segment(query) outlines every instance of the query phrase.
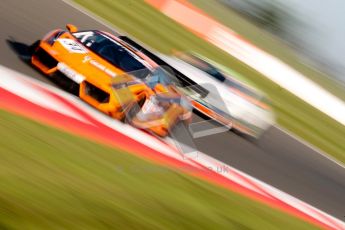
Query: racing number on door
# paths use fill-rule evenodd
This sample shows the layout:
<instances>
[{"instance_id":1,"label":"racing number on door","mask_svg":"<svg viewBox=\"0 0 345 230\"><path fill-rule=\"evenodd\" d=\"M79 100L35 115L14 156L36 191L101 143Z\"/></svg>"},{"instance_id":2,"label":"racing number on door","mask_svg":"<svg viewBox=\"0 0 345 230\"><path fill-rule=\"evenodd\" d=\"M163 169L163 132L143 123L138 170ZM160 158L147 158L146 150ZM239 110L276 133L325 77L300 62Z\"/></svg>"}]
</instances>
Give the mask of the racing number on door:
<instances>
[{"instance_id":1,"label":"racing number on door","mask_svg":"<svg viewBox=\"0 0 345 230\"><path fill-rule=\"evenodd\" d=\"M73 53L87 53L87 50L75 41L70 39L58 39L58 40L62 45L63 46L70 52Z\"/></svg>"}]
</instances>

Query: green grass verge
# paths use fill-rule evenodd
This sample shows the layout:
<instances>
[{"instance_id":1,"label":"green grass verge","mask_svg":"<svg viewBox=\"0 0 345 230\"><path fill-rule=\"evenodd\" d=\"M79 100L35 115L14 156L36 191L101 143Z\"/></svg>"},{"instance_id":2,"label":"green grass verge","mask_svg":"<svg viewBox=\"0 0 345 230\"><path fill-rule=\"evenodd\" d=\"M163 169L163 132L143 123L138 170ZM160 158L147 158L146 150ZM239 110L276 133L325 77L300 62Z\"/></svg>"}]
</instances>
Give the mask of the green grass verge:
<instances>
[{"instance_id":1,"label":"green grass verge","mask_svg":"<svg viewBox=\"0 0 345 230\"><path fill-rule=\"evenodd\" d=\"M271 99L278 118L278 123L287 129L341 161L345 163L345 128L341 125L272 82L254 70L217 48L200 39L186 30L181 26L148 5L142 1L133 0L123 1L101 0L96 1L90 0L74 0L78 3L97 14L116 26L150 46L161 52L168 53L173 49L194 51L232 69L254 83L257 87L265 92ZM246 25L249 24L243 20L236 21L238 16L233 21L237 23L237 29L243 25L248 30L246 36L253 29L252 33L258 31ZM277 47L276 53L281 53ZM257 37L262 36L258 32ZM255 33L250 36L255 37ZM292 55L290 59L295 59ZM267 39L262 37L263 41ZM309 74L313 75L314 71ZM228 15L235 15L234 13ZM209 1L205 0L204 3Z\"/></svg>"},{"instance_id":2,"label":"green grass verge","mask_svg":"<svg viewBox=\"0 0 345 230\"><path fill-rule=\"evenodd\" d=\"M207 183L174 170L166 168L153 164L122 151L103 146L0 110L0 229L8 230L17 229L51 229L84 229L195 229L313 229L314 227L300 220L226 190Z\"/></svg>"}]
</instances>

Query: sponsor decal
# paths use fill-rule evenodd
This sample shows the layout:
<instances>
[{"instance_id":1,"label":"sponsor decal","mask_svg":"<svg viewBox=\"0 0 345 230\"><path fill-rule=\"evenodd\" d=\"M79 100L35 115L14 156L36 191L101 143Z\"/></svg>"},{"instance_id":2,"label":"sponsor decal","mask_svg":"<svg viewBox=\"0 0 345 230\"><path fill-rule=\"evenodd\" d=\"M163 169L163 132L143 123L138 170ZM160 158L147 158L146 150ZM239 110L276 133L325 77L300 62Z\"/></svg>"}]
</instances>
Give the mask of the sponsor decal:
<instances>
[{"instance_id":1,"label":"sponsor decal","mask_svg":"<svg viewBox=\"0 0 345 230\"><path fill-rule=\"evenodd\" d=\"M83 54L88 52L86 48L85 48L77 42L73 40L69 39L65 39L62 38L57 40L61 45L71 53L78 53Z\"/></svg>"},{"instance_id":2,"label":"sponsor decal","mask_svg":"<svg viewBox=\"0 0 345 230\"><path fill-rule=\"evenodd\" d=\"M85 63L91 60L91 57L87 55L86 57L85 55L82 62Z\"/></svg>"},{"instance_id":3,"label":"sponsor decal","mask_svg":"<svg viewBox=\"0 0 345 230\"><path fill-rule=\"evenodd\" d=\"M115 77L117 74L108 68L104 65L93 59L89 56L85 56L82 62L85 63L89 62L92 65L100 70L104 72L108 75L112 77Z\"/></svg>"},{"instance_id":4,"label":"sponsor decal","mask_svg":"<svg viewBox=\"0 0 345 230\"><path fill-rule=\"evenodd\" d=\"M85 77L80 74L79 74L64 63L60 62L59 64L58 62L57 69L61 72L65 75L65 76L69 78L75 82L79 84L86 79L85 78Z\"/></svg>"}]
</instances>

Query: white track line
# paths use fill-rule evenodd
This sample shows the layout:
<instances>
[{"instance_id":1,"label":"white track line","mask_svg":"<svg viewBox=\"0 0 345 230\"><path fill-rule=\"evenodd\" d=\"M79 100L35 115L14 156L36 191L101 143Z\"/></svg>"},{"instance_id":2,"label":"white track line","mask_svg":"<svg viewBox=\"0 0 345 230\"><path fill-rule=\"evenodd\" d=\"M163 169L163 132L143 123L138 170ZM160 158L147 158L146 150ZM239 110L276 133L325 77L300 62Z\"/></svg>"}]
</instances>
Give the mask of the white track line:
<instances>
[{"instance_id":1,"label":"white track line","mask_svg":"<svg viewBox=\"0 0 345 230\"><path fill-rule=\"evenodd\" d=\"M308 148L319 154L328 160L332 162L338 166L344 169L345 169L345 165L341 162L336 159L330 155L326 153L317 147L313 145L299 137L295 135L283 128L277 125L273 126L276 128L287 135L288 136L294 139L298 142L299 142Z\"/></svg>"}]
</instances>

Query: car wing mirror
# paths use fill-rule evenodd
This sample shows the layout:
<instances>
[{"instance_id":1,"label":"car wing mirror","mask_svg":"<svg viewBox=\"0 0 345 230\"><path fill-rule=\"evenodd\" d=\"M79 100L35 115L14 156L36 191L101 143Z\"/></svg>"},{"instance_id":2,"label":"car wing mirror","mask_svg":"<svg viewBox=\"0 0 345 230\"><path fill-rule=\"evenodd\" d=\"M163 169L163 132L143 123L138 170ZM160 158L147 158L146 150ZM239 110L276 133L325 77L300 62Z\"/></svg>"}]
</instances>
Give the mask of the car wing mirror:
<instances>
[{"instance_id":1,"label":"car wing mirror","mask_svg":"<svg viewBox=\"0 0 345 230\"><path fill-rule=\"evenodd\" d=\"M67 30L71 33L74 33L78 31L78 28L72 24L67 24L66 26Z\"/></svg>"}]
</instances>

